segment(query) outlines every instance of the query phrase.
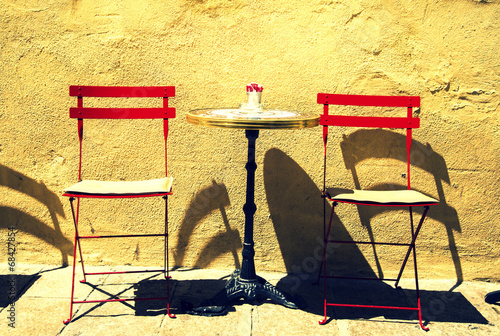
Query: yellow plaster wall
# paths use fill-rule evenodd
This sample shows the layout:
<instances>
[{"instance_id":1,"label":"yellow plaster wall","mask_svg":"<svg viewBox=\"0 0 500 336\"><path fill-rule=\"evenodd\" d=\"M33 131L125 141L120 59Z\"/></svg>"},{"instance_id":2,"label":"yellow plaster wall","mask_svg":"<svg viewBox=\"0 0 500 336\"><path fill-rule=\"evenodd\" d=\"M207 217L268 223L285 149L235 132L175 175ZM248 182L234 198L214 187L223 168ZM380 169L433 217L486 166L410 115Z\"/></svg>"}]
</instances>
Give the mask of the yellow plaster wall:
<instances>
[{"instance_id":1,"label":"yellow plaster wall","mask_svg":"<svg viewBox=\"0 0 500 336\"><path fill-rule=\"evenodd\" d=\"M264 86L263 102L269 107L322 113L315 101L317 92L422 96L421 128L414 132L414 187L442 201L432 210L417 242L423 278L500 279L499 173L500 3L494 0L417 0L413 1L383 0L265 0L125 0L108 2L92 0L0 0L0 261L7 265L8 227L16 227L17 263L71 264L74 232L68 200L61 196L63 188L76 181L78 156L76 122L68 117L68 109L77 103L68 96L68 85L175 85L177 93L169 105L177 107L177 118L171 121L169 144L169 172L174 178L174 195L169 199L171 262L172 266L232 268L240 266L244 222L246 141L243 131L212 129L187 124L184 114L192 108L236 106L245 99L244 86L253 80ZM257 271L316 272L322 225L320 189L322 181L322 156L321 128L301 130L261 131L257 143L255 242ZM125 122L115 124L92 122L86 128L85 156L91 164L103 157L109 165L84 166L84 177L116 179L154 178L162 175L161 125L150 120L136 124ZM374 186L381 177L382 183L404 185L404 166L398 160L403 153L383 151L382 146L402 138L392 131L358 131L332 128L329 143L328 183L353 188L355 175L362 187ZM81 230L86 233L139 232L161 229L162 200L149 199L138 204L131 201L105 201L105 208L94 201L85 201L88 211L81 213ZM344 237L398 239L405 227L406 213L369 212L340 206L334 230ZM85 256L90 264L161 265L161 243L139 240L131 243L85 242ZM391 250L351 249L334 245L333 256L340 266L353 265L366 272L394 272L401 257ZM372 157L379 155L389 158L378 164ZM143 146L123 155L133 145ZM132 211L118 212L120 206ZM383 170L373 174L373 167Z\"/></svg>"}]
</instances>

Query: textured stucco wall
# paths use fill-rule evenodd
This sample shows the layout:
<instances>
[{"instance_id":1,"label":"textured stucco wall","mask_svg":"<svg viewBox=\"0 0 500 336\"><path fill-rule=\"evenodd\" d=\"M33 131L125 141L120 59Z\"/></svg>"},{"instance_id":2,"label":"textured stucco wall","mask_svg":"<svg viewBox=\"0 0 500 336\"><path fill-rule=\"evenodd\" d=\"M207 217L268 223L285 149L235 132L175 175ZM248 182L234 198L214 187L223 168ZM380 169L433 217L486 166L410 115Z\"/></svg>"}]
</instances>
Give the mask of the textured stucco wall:
<instances>
[{"instance_id":1,"label":"textured stucco wall","mask_svg":"<svg viewBox=\"0 0 500 336\"><path fill-rule=\"evenodd\" d=\"M441 205L432 209L419 238L420 273L423 277L500 279L499 171L500 9L499 1L447 0L388 1L384 0L266 0L127 0L115 1L73 0L16 1L0 0L0 224L1 262L6 264L8 227L17 227L17 262L61 264L71 262L73 229L68 199L61 197L63 188L77 180L77 122L68 118L68 109L77 103L68 96L68 85L175 85L178 93L169 105L177 107L177 118L171 122L169 145L169 172L174 178L174 194L170 199L171 263L179 266L233 268L241 264L246 173L246 141L243 131L211 129L187 124L184 113L195 108L236 106L245 99L244 86L252 80L265 86L263 100L268 107L322 113L315 101L317 92L361 94L409 94L422 96L421 129L414 131L414 187L441 200ZM257 143L255 242L257 270L311 273L318 268L317 251L322 230L322 203L319 192L322 181L322 156L321 128L291 131L261 131ZM86 128L86 157L92 163L104 157L109 165L84 168L84 177L126 179L162 176L161 124L143 120L137 125L125 122L114 125L95 123ZM392 131L332 129L329 144L329 183L352 188L356 180L365 188L378 183L405 184L401 152L387 152L383 146L401 137ZM87 201L89 211L81 213L81 231L94 233L139 232L161 228L162 201L150 199L137 204L131 201L105 201L111 213L94 201ZM359 212L355 207L340 207L335 224L336 233L355 238L397 239L405 229L406 213ZM160 265L161 244L138 240L127 246L122 240L115 243L85 242L86 257L91 264ZM335 248L338 265L349 264L368 272L394 272L401 257L390 250ZM123 155L132 144L142 146L139 150ZM373 157L386 157L379 165ZM129 211L117 212L122 205Z\"/></svg>"}]
</instances>

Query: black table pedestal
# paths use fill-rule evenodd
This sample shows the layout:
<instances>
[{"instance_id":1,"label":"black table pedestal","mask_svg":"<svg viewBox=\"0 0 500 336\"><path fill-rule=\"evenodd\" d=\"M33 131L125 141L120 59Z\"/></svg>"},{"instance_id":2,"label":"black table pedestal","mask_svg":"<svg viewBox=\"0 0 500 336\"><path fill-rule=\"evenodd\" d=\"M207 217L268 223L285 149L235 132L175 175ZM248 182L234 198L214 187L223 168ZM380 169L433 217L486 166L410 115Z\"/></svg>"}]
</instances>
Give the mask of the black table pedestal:
<instances>
[{"instance_id":1,"label":"black table pedestal","mask_svg":"<svg viewBox=\"0 0 500 336\"><path fill-rule=\"evenodd\" d=\"M255 160L255 143L259 134L259 130L245 130L248 141L248 158L246 166L247 174L247 181L246 202L243 208L245 215L245 227L241 270L235 270L231 275L224 288L210 301L209 305L202 307L198 307L194 309L194 314L211 315L210 310L220 311L220 306L225 306L239 299L243 299L249 303L255 303L269 299L273 302L289 308L297 308L297 306L275 287L264 279L256 275L254 260L255 253L254 248L253 233L254 215L256 211L256 206L254 202L255 180L255 171L257 167Z\"/></svg>"}]
</instances>

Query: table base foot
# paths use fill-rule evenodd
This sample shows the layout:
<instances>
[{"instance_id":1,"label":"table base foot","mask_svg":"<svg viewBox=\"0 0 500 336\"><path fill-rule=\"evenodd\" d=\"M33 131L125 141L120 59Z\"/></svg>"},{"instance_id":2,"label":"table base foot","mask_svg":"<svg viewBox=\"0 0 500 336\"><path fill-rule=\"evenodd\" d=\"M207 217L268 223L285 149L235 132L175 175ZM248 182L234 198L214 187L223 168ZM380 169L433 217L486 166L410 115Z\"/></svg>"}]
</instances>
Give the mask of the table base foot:
<instances>
[{"instance_id":1,"label":"table base foot","mask_svg":"<svg viewBox=\"0 0 500 336\"><path fill-rule=\"evenodd\" d=\"M235 270L226 284L224 289L214 298L217 301L222 302L226 301L228 303L239 299L243 299L251 303L254 302L260 302L264 300L269 299L273 302L284 306L288 308L296 309L297 308L296 304L291 301L279 290L277 288L261 277L257 277L256 279L247 280L240 277L240 270Z\"/></svg>"},{"instance_id":2,"label":"table base foot","mask_svg":"<svg viewBox=\"0 0 500 336\"><path fill-rule=\"evenodd\" d=\"M279 304L292 309L298 309L297 305L286 297L280 290L261 277L249 280L240 278L240 270L235 270L231 275L224 288L210 300L204 302L201 306L185 310L187 314L209 316L218 316L227 313L226 306L238 300L242 299L248 303L253 304L258 304L269 298L274 303Z\"/></svg>"}]
</instances>

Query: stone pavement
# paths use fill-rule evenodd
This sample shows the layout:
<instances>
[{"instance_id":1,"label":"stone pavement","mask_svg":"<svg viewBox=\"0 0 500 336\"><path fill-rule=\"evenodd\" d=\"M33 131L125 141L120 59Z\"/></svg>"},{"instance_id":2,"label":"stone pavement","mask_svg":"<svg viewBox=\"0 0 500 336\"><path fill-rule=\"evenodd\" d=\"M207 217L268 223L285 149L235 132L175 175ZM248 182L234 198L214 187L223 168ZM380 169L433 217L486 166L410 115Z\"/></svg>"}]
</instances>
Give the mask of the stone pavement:
<instances>
[{"instance_id":1,"label":"stone pavement","mask_svg":"<svg viewBox=\"0 0 500 336\"><path fill-rule=\"evenodd\" d=\"M181 335L418 335L427 334L419 326L414 312L389 310L329 307L329 320L324 326L317 323L322 319L322 286L312 284L310 279L274 273L259 274L292 296L301 309L290 309L267 302L256 304L238 303L228 309L228 315L213 317L187 315L179 309L183 300L195 305L210 297L224 286L226 276L230 274L231 270L176 270L171 273L172 311L177 318L169 318L166 314L165 301L150 301L78 304L74 306L72 322L67 325L62 324L69 316L71 268L43 265L17 265L14 279L7 270L0 270L0 284L3 292L0 301L0 335ZM464 282L460 284L447 280L421 280L420 285L425 324L430 328L428 335L500 335L500 305L484 303L485 294L500 289L500 283L476 282ZM100 275L88 277L88 284L75 283L75 293L77 299L89 299L108 298L118 294L122 297L144 297L152 293L163 293L167 282L155 273L117 275ZM402 305L414 302L413 280L404 279L401 290L396 290L388 284L380 282L359 281L355 283L336 280L329 281L333 296L344 302L377 299L371 304L387 304L390 297L393 305ZM18 288L17 300L12 307L7 300L9 288ZM15 316L15 328L9 326L11 315ZM88 272L100 269L93 266ZM80 270L77 279L81 279Z\"/></svg>"}]
</instances>

